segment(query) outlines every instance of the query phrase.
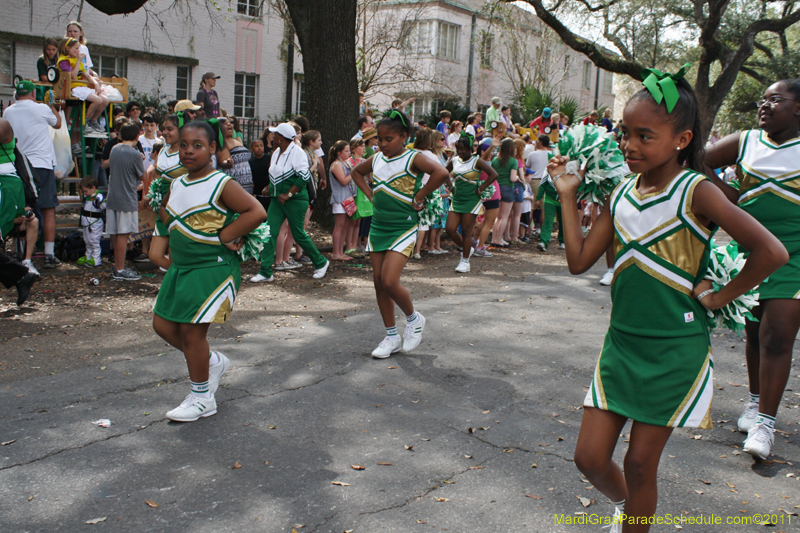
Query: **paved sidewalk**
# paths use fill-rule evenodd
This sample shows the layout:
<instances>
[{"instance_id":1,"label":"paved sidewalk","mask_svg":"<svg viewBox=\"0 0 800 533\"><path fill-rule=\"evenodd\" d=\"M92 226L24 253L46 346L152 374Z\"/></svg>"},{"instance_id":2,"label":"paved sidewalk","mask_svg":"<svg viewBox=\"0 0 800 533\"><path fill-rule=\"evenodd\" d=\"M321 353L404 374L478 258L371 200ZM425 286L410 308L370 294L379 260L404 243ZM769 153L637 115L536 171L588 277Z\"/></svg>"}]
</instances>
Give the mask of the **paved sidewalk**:
<instances>
[{"instance_id":1,"label":"paved sidewalk","mask_svg":"<svg viewBox=\"0 0 800 533\"><path fill-rule=\"evenodd\" d=\"M18 382L0 389L0 524L2 531L225 532L422 532L563 532L600 531L600 526L556 525L554 515L579 520L583 512L605 517L611 510L607 500L582 477L571 460L582 414L580 408L608 322L610 292L596 283L604 269L577 278L562 272L511 282L501 276L475 276L471 291L418 301L418 309L429 319L423 342L414 353L377 361L368 355L383 336L378 310L368 307L343 319L318 321L313 309L303 311L309 319L303 326L235 332L241 338L215 339L211 344L233 360L217 394L218 414L191 424L167 422L163 413L177 405L188 391L185 363L176 350ZM659 514L749 517L759 513L776 515L777 526L683 526L683 531L793 531L800 520L781 511L800 512L800 384L796 361L779 416L774 460L771 464L757 463L739 450L743 437L734 426L747 392L743 343L729 332L713 338L717 389L712 411L714 430L676 430L661 460ZM112 420L109 429L91 424L102 417ZM653 531L677 531L672 524L653 527ZM621 441L616 454L620 459L627 445Z\"/></svg>"}]
</instances>

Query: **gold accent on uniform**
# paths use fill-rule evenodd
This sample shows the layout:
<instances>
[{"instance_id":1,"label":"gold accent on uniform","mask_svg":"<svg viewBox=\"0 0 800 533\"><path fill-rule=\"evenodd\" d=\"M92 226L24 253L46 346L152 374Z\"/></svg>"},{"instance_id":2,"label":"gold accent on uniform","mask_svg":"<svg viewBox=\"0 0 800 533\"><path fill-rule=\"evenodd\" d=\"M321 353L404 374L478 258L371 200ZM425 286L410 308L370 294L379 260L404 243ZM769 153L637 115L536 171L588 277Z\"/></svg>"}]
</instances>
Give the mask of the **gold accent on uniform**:
<instances>
[{"instance_id":1,"label":"gold accent on uniform","mask_svg":"<svg viewBox=\"0 0 800 533\"><path fill-rule=\"evenodd\" d=\"M194 214L183 219L185 224L193 229L193 230L208 233L215 233L222 228L227 216L213 209L209 209L209 210Z\"/></svg>"},{"instance_id":2,"label":"gold accent on uniform","mask_svg":"<svg viewBox=\"0 0 800 533\"><path fill-rule=\"evenodd\" d=\"M793 177L797 177L797 170L776 176L771 176L768 174L758 170L752 167L743 161L739 164L749 173L764 179L773 179L779 181L788 178Z\"/></svg>"},{"instance_id":3,"label":"gold accent on uniform","mask_svg":"<svg viewBox=\"0 0 800 533\"><path fill-rule=\"evenodd\" d=\"M668 426L674 426L681 413L687 404L692 398L694 393L700 386L708 372L709 362L709 356L707 353L703 364L692 386L681 403L676 410L668 422ZM704 418L699 427L701 429L711 429L711 426L705 426L706 418ZM697 393L702 395L702 390ZM708 385L713 386L713 383Z\"/></svg>"},{"instance_id":4,"label":"gold accent on uniform","mask_svg":"<svg viewBox=\"0 0 800 533\"><path fill-rule=\"evenodd\" d=\"M595 373L595 388L600 404L600 408L606 410L608 409L608 405L602 382L602 379L600 371L600 361L602 358L602 347L601 352L596 366Z\"/></svg>"},{"instance_id":5,"label":"gold accent on uniform","mask_svg":"<svg viewBox=\"0 0 800 533\"><path fill-rule=\"evenodd\" d=\"M648 247L649 250L659 257L693 276L697 276L699 267L705 250L705 243L702 242L685 226L680 230Z\"/></svg>"},{"instance_id":6,"label":"gold accent on uniform","mask_svg":"<svg viewBox=\"0 0 800 533\"><path fill-rule=\"evenodd\" d=\"M416 185L416 178L411 175L407 175L403 177L391 182L391 184L385 182L387 186L389 186L401 193L407 195L411 195L414 193L414 189Z\"/></svg>"},{"instance_id":7,"label":"gold accent on uniform","mask_svg":"<svg viewBox=\"0 0 800 533\"><path fill-rule=\"evenodd\" d=\"M678 283L650 267L634 257L633 260L643 272L644 272L672 288L689 296L692 296L692 290Z\"/></svg>"}]
</instances>

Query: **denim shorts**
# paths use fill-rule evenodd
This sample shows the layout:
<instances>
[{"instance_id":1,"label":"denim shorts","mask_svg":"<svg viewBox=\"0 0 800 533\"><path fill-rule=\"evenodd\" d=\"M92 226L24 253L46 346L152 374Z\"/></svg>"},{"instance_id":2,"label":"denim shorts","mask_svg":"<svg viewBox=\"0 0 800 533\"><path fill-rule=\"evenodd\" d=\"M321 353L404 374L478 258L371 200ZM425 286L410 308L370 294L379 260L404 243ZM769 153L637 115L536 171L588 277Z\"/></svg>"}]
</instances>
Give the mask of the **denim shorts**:
<instances>
[{"instance_id":1,"label":"denim shorts","mask_svg":"<svg viewBox=\"0 0 800 533\"><path fill-rule=\"evenodd\" d=\"M519 181L514 182L515 193L514 202L518 203L523 202L524 198L524 194L525 188L524 184Z\"/></svg>"},{"instance_id":2,"label":"denim shorts","mask_svg":"<svg viewBox=\"0 0 800 533\"><path fill-rule=\"evenodd\" d=\"M516 193L516 189L513 184L509 186L505 185L500 185L501 201L506 203L510 203L515 201Z\"/></svg>"}]
</instances>

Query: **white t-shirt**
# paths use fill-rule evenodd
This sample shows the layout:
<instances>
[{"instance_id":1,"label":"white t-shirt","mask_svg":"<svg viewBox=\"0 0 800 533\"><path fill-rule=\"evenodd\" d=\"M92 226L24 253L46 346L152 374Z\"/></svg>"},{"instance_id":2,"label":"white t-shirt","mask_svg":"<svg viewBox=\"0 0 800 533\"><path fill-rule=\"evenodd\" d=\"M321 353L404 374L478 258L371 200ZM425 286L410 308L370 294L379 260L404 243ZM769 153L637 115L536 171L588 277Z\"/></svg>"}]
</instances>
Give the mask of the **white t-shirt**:
<instances>
[{"instance_id":1,"label":"white t-shirt","mask_svg":"<svg viewBox=\"0 0 800 533\"><path fill-rule=\"evenodd\" d=\"M546 169L550 153L544 150L535 150L530 153L526 160L526 167L530 169L533 173L531 176L532 179L541 179L546 172Z\"/></svg>"},{"instance_id":2,"label":"white t-shirt","mask_svg":"<svg viewBox=\"0 0 800 533\"><path fill-rule=\"evenodd\" d=\"M147 139L144 135L140 135L139 139L138 139L142 146L144 155L145 156L144 163L145 169L155 162L152 159L152 150L155 143L159 141L157 137L153 139Z\"/></svg>"},{"instance_id":3,"label":"white t-shirt","mask_svg":"<svg viewBox=\"0 0 800 533\"><path fill-rule=\"evenodd\" d=\"M521 213L528 213L532 211L532 200L528 198L533 196L533 193L529 183L525 183L524 198L522 205L522 209Z\"/></svg>"},{"instance_id":4,"label":"white t-shirt","mask_svg":"<svg viewBox=\"0 0 800 533\"><path fill-rule=\"evenodd\" d=\"M474 138L476 134L474 126L474 125L470 125L472 124L466 126L465 131L469 134Z\"/></svg>"},{"instance_id":5,"label":"white t-shirt","mask_svg":"<svg viewBox=\"0 0 800 533\"><path fill-rule=\"evenodd\" d=\"M34 101L25 99L17 102L5 110L3 117L8 120L14 132L20 152L27 156L34 168L53 169L56 163L55 151L48 126L56 126L57 118L48 106Z\"/></svg>"},{"instance_id":6,"label":"white t-shirt","mask_svg":"<svg viewBox=\"0 0 800 533\"><path fill-rule=\"evenodd\" d=\"M455 142L461 137L461 133L451 133L448 137L447 144L450 148L455 146Z\"/></svg>"},{"instance_id":7,"label":"white t-shirt","mask_svg":"<svg viewBox=\"0 0 800 533\"><path fill-rule=\"evenodd\" d=\"M418 153L424 156L437 163L441 164L439 157L429 150L423 150ZM429 174L424 174L422 181L423 185L427 184L430 176Z\"/></svg>"},{"instance_id":8,"label":"white t-shirt","mask_svg":"<svg viewBox=\"0 0 800 533\"><path fill-rule=\"evenodd\" d=\"M523 152L523 161L527 161L528 157L535 149L535 145L532 143L526 143L526 145Z\"/></svg>"},{"instance_id":9,"label":"white t-shirt","mask_svg":"<svg viewBox=\"0 0 800 533\"><path fill-rule=\"evenodd\" d=\"M79 45L79 53L85 54L84 66L87 70L93 68L93 64L91 58L88 48L84 45Z\"/></svg>"}]
</instances>

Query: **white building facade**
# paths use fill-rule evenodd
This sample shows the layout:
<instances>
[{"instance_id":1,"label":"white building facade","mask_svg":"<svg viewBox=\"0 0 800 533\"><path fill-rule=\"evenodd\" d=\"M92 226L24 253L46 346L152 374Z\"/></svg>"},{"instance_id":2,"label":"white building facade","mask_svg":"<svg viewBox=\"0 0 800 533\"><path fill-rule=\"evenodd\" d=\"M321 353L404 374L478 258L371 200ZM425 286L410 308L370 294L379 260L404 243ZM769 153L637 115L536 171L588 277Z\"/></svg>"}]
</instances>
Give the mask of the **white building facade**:
<instances>
[{"instance_id":1,"label":"white building facade","mask_svg":"<svg viewBox=\"0 0 800 533\"><path fill-rule=\"evenodd\" d=\"M515 23L516 39L509 42L495 14L488 14L484 0L359 0L374 11L368 20L364 11L365 32L359 31L359 39L378 43L372 53L385 54L385 60L374 74L378 81L365 91L369 103L386 110L394 98L418 97L411 111L417 116L437 111L440 102L454 99L474 110L488 106L493 96L507 97L521 80L514 74L536 72L545 86L578 99L584 111L603 105L613 108L613 75L599 70L590 61L544 34L536 17L516 7L507 24ZM143 8L130 15L107 16L84 3L81 20L95 69L101 76L122 75L138 93L157 93L166 99L195 99L203 72L211 71L220 76L217 85L221 108L236 116L274 120L306 111L302 59L279 13L263 0L220 1L221 10L192 3L192 10L168 9L155 16ZM31 80L37 77L36 63L46 37L63 38L68 22L77 17L81 1L39 0L32 11L28 2L7 3L0 21L0 99L6 105L13 94L12 79L15 74ZM403 38L392 46L374 36L392 25ZM165 9L155 2L147 9Z\"/></svg>"},{"instance_id":2,"label":"white building facade","mask_svg":"<svg viewBox=\"0 0 800 533\"><path fill-rule=\"evenodd\" d=\"M514 5L482 0L435 0L429 1L386 0L372 3L371 12L363 18L371 23L365 34L363 47L368 50L370 42L392 42L388 33L394 31L398 40L382 66L391 83L378 83L373 87L363 87L367 100L380 109L388 108L394 98L417 98L410 110L415 117L437 112L444 102L456 100L472 110L488 108L493 97L498 95L504 102L512 100L520 85L531 84L544 91L576 99L581 109L587 111L603 106L614 109L614 74L599 69L585 56L569 48L532 13ZM360 73L362 78L381 78L381 72Z\"/></svg>"},{"instance_id":3,"label":"white building facade","mask_svg":"<svg viewBox=\"0 0 800 533\"><path fill-rule=\"evenodd\" d=\"M95 70L102 76L118 75L127 78L130 86L140 93L149 93L156 90L167 99L195 99L203 73L210 71L220 76L217 85L221 108L239 117L280 118L287 110L287 92L294 99L296 87L287 88L287 52L286 27L281 16L259 0L231 2L231 11L193 6L193 12L172 9L159 15L162 24L142 9L130 15L107 16L84 3L81 19ZM0 97L5 101L13 95L12 81L14 74L29 79L37 79L36 60L42 53L44 37L63 38L68 22L77 16L78 1L65 3L60 0L40 0L32 12L28 4L19 2L6 4L0 23ZM302 69L302 63L294 60L294 65ZM151 41L145 45L145 31Z\"/></svg>"}]
</instances>

